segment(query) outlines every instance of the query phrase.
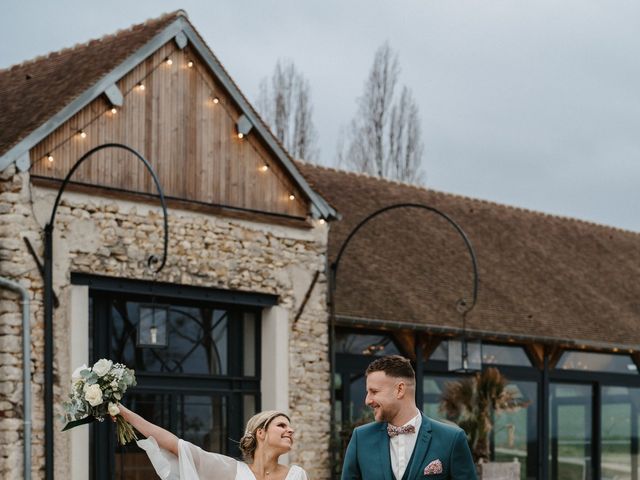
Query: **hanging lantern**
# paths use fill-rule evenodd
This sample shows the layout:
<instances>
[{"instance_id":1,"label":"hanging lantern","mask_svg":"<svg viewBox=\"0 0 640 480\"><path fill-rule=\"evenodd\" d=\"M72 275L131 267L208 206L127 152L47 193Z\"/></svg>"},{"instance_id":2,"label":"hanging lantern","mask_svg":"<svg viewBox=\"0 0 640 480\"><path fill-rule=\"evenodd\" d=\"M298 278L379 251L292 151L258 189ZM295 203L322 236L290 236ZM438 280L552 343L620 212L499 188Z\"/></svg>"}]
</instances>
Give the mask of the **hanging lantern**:
<instances>
[{"instance_id":1,"label":"hanging lantern","mask_svg":"<svg viewBox=\"0 0 640 480\"><path fill-rule=\"evenodd\" d=\"M139 312L138 333L136 343L137 347L148 348L164 348L168 346L167 324L169 315L169 307L165 305L158 305L153 303L151 304L144 304L140 305Z\"/></svg>"},{"instance_id":2,"label":"hanging lantern","mask_svg":"<svg viewBox=\"0 0 640 480\"><path fill-rule=\"evenodd\" d=\"M482 345L480 339L469 339L464 334L448 341L448 370L460 373L468 373L482 370Z\"/></svg>"},{"instance_id":3,"label":"hanging lantern","mask_svg":"<svg viewBox=\"0 0 640 480\"><path fill-rule=\"evenodd\" d=\"M482 345L480 339L472 339L467 337L466 330L466 314L473 308L475 301L470 307L464 298L458 301L457 305L457 309L460 313L462 318L462 333L458 336L448 341L448 370L460 373L469 373L482 370Z\"/></svg>"}]
</instances>

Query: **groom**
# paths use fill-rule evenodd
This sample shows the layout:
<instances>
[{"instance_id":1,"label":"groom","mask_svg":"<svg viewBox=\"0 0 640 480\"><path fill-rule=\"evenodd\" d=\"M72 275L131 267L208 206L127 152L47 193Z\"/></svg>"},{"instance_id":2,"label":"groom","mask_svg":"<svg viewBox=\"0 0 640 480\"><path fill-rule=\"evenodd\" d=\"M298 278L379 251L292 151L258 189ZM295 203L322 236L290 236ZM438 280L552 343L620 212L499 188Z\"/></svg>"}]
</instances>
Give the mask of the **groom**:
<instances>
[{"instance_id":1,"label":"groom","mask_svg":"<svg viewBox=\"0 0 640 480\"><path fill-rule=\"evenodd\" d=\"M408 359L394 355L380 358L372 362L366 370L366 404L373 409L376 422L359 427L354 430L346 452L341 480L390 480L441 479L474 480L478 477L464 431L459 428L441 423L430 419L417 409L415 401L416 376Z\"/></svg>"}]
</instances>

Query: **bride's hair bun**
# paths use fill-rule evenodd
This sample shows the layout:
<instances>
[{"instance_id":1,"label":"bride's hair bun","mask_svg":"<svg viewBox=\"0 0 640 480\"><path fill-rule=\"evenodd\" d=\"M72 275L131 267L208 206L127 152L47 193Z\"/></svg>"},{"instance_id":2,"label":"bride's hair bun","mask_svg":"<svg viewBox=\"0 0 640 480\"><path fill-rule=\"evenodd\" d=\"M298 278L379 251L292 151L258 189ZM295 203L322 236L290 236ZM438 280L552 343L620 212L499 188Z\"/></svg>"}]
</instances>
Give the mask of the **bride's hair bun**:
<instances>
[{"instance_id":1,"label":"bride's hair bun","mask_svg":"<svg viewBox=\"0 0 640 480\"><path fill-rule=\"evenodd\" d=\"M289 420L288 415L278 411L263 411L253 416L247 423L244 435L241 438L239 442L239 447L243 457L246 462L252 462L257 445L257 438L256 434L258 429L267 429L269 425L276 417L283 416Z\"/></svg>"}]
</instances>

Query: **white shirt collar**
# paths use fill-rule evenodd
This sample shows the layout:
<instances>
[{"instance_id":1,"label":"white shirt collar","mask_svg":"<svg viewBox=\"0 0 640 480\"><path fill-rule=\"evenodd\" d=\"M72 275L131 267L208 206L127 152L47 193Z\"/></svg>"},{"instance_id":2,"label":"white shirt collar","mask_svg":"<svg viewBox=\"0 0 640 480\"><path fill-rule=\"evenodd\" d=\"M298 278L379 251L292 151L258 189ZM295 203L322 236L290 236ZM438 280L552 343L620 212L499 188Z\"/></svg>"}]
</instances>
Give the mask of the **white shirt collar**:
<instances>
[{"instance_id":1,"label":"white shirt collar","mask_svg":"<svg viewBox=\"0 0 640 480\"><path fill-rule=\"evenodd\" d=\"M416 416L411 419L403 425L401 426L404 426L413 425L417 433L421 425L422 418L422 414L418 409L417 412Z\"/></svg>"}]
</instances>

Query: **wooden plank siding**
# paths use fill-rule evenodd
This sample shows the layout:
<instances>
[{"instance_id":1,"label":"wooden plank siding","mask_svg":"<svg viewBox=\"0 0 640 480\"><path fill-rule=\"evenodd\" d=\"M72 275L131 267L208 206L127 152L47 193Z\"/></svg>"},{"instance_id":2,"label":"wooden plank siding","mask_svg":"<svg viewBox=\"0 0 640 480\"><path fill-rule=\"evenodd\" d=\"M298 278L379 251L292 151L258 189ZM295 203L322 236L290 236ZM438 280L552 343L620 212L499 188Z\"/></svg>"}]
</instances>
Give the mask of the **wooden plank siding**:
<instances>
[{"instance_id":1,"label":"wooden plank siding","mask_svg":"<svg viewBox=\"0 0 640 480\"><path fill-rule=\"evenodd\" d=\"M74 116L31 150L32 163L31 174L37 178L62 179L77 160L90 149L103 143L116 142L130 146L140 152L155 168L166 195L175 199L301 218L308 216L310 205L277 159L253 131L242 139L237 138L236 121L241 112L204 65L188 47L181 51L173 42L169 42L123 77L117 84L124 96L124 105L114 114L105 98L98 98ZM72 179L76 182L146 194L155 193L155 186L142 164L123 150L109 149L97 153L78 170ZM55 161L49 162L46 157L50 152ZM270 167L266 172L260 169L265 163ZM220 100L217 105L211 100L214 96ZM81 130L87 134L85 139L78 134ZM170 57L172 66L163 60ZM288 198L292 193L296 196L293 201ZM189 61L193 62L193 67L187 67Z\"/></svg>"}]
</instances>

